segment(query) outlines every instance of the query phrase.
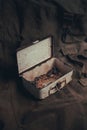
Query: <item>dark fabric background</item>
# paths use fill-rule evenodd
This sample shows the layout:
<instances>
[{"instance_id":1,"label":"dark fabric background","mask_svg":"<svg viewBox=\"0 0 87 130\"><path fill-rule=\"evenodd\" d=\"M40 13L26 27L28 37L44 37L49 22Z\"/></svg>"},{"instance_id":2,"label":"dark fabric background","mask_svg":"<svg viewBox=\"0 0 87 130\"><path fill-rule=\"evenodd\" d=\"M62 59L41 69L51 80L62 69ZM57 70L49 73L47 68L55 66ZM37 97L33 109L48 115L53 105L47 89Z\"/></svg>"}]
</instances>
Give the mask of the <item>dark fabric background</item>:
<instances>
[{"instance_id":1,"label":"dark fabric background","mask_svg":"<svg viewBox=\"0 0 87 130\"><path fill-rule=\"evenodd\" d=\"M45 37L49 35L53 35L56 42L58 43L60 33L62 25L62 17L63 9L69 10L70 12L75 13L84 13L84 16L81 21L82 24L81 24L84 29L85 34L87 29L86 23L87 19L86 14L86 8L87 2L84 0L85 1L78 0L72 1L70 2L66 0L67 1L60 1L56 0L52 1L46 0L48 1L42 0L18 0L0 0L0 62L1 60L0 64L3 66L5 64L9 65L7 66L14 65L15 63L14 59L15 55L15 50L23 45L27 44L31 44L31 42L41 38Z\"/></svg>"},{"instance_id":2,"label":"dark fabric background","mask_svg":"<svg viewBox=\"0 0 87 130\"><path fill-rule=\"evenodd\" d=\"M58 0L6 0L0 0L0 130L87 130L87 87L83 87L76 81L78 80L73 80L71 84L66 88L65 88L60 92L53 95L44 100L40 101L37 100L28 93L26 91L23 87L19 79L17 71L16 54L16 49L25 45L31 45L34 40L41 39L49 35L53 35L55 40L54 44L56 52L58 50L60 33L61 33L62 23L63 23L62 19L63 9L73 12L71 13L84 13L84 14L81 20L81 25L83 29L85 34L87 34L87 13L86 15L87 10L86 8L87 4L86 0L77 0L73 1L65 0L58 1Z\"/></svg>"}]
</instances>

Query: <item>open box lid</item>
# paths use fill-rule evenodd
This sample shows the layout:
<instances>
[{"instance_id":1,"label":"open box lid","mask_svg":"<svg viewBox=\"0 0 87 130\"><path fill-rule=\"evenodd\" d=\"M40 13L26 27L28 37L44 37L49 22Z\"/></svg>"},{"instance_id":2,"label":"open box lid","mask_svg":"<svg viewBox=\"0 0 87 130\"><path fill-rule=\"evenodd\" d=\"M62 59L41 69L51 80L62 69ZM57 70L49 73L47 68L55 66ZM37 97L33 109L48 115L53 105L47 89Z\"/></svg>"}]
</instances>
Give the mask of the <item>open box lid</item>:
<instances>
[{"instance_id":1,"label":"open box lid","mask_svg":"<svg viewBox=\"0 0 87 130\"><path fill-rule=\"evenodd\" d=\"M17 61L19 74L20 74L33 67L43 62L52 57L52 37L50 37L52 36L48 37L42 40L35 44L19 50L17 52Z\"/></svg>"}]
</instances>

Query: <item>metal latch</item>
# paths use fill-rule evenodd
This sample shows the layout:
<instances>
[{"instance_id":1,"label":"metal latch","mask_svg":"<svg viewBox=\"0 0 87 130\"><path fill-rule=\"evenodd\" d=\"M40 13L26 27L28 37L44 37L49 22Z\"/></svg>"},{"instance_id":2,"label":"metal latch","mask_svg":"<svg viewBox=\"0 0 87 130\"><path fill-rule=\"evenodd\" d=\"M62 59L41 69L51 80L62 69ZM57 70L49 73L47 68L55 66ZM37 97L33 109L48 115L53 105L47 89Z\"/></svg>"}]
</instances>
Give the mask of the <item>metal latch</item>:
<instances>
[{"instance_id":1,"label":"metal latch","mask_svg":"<svg viewBox=\"0 0 87 130\"><path fill-rule=\"evenodd\" d=\"M32 43L35 44L39 42L39 40L37 40Z\"/></svg>"},{"instance_id":2,"label":"metal latch","mask_svg":"<svg viewBox=\"0 0 87 130\"><path fill-rule=\"evenodd\" d=\"M64 87L66 84L66 79L64 79L64 80L58 83L56 83L55 87L51 87L49 90L49 95L55 93L56 91L60 91L60 89Z\"/></svg>"}]
</instances>

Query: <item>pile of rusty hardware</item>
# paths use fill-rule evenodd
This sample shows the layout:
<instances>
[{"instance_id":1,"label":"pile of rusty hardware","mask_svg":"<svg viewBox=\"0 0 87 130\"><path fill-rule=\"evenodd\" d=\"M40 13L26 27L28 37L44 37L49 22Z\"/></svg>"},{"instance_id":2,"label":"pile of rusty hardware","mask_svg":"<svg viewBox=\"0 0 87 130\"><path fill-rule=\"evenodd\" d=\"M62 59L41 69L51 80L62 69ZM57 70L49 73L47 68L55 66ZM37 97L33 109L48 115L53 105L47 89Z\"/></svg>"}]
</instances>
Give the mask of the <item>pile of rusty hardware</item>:
<instances>
[{"instance_id":1,"label":"pile of rusty hardware","mask_svg":"<svg viewBox=\"0 0 87 130\"><path fill-rule=\"evenodd\" d=\"M58 68L54 67L48 72L48 73L35 78L34 83L37 88L41 88L45 87L56 80L63 75L59 72Z\"/></svg>"}]
</instances>

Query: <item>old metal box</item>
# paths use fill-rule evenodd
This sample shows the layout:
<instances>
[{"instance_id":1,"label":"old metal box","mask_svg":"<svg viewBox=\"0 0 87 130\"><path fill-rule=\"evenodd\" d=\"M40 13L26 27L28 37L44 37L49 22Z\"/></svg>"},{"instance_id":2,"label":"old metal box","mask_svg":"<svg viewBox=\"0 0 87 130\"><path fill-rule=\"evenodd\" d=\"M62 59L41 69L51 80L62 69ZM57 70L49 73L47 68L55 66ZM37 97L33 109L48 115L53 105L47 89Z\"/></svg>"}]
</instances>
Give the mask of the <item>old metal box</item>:
<instances>
[{"instance_id":1,"label":"old metal box","mask_svg":"<svg viewBox=\"0 0 87 130\"><path fill-rule=\"evenodd\" d=\"M43 99L47 97L52 94L61 89L69 83L72 79L73 72L72 68L71 68L62 62L57 58L53 57L53 39L51 36L42 40L37 42L37 43L27 47L21 49L17 51L17 59L19 75L22 77L24 86L29 92L37 98L39 99ZM51 71L53 71L54 68L55 73ZM37 84L39 85L36 85Z\"/></svg>"}]
</instances>

